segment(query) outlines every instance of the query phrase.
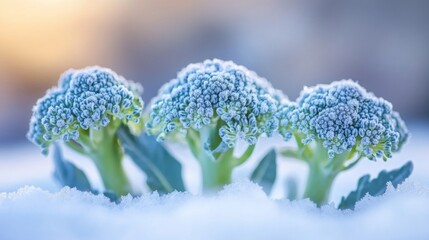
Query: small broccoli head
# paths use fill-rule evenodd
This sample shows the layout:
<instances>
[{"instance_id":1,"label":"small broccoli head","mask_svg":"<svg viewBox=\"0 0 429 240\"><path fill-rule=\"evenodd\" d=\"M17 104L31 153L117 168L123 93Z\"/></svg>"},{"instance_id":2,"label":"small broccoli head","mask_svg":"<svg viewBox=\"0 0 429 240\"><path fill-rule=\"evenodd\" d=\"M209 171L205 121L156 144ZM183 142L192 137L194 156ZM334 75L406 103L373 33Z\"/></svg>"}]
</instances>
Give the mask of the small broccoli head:
<instances>
[{"instance_id":1,"label":"small broccoli head","mask_svg":"<svg viewBox=\"0 0 429 240\"><path fill-rule=\"evenodd\" d=\"M328 151L329 158L333 158L337 154L353 150L362 155L370 159L381 158L385 159L391 156L391 151L396 151L408 136L408 132L398 113L394 112L390 103L383 99L375 97L372 93L369 93L358 84L350 80L343 80L327 85L318 85L314 87L304 89L297 101L296 105L285 105L279 110L278 115L280 122L279 133L288 138L296 133L303 135L302 144L308 144L315 140L322 144Z\"/></svg>"},{"instance_id":2,"label":"small broccoli head","mask_svg":"<svg viewBox=\"0 0 429 240\"><path fill-rule=\"evenodd\" d=\"M278 91L274 90L269 83L244 67L229 61L216 60L207 60L202 63L191 64L178 73L177 78L172 80L163 86L158 95L152 102L150 113L150 118L146 124L147 129L151 134L158 135L158 140L162 141L168 135L179 133L186 134L189 129L198 130L205 126L214 125L220 126L217 134L228 147L233 147L237 139L244 139L250 144L255 144L259 135L264 133L269 136L277 129L278 121L275 114L284 96Z\"/></svg>"},{"instance_id":3,"label":"small broccoli head","mask_svg":"<svg viewBox=\"0 0 429 240\"><path fill-rule=\"evenodd\" d=\"M27 135L30 141L41 147L43 152L46 153L51 143L59 139L66 141L73 140L77 141L81 133L90 129L97 130L101 128L106 127L113 121L127 124L140 122L143 105L143 103L139 95L143 90L140 86L126 80L109 69L97 67L90 67L79 70L69 70L62 75L59 82L59 86L48 90L45 96L39 100L33 109L33 113L30 123L30 129Z\"/></svg>"}]
</instances>

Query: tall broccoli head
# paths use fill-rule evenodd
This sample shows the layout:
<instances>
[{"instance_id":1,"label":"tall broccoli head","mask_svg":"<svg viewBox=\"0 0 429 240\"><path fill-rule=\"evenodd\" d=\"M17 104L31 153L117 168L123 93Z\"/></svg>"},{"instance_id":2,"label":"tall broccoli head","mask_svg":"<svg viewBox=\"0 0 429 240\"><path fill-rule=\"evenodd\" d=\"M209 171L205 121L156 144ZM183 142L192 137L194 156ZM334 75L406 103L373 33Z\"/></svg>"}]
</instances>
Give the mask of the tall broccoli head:
<instances>
[{"instance_id":1,"label":"tall broccoli head","mask_svg":"<svg viewBox=\"0 0 429 240\"><path fill-rule=\"evenodd\" d=\"M309 164L309 174L305 196L319 204L324 203L327 199L331 185L337 174L354 166L362 158L374 159L381 158L385 160L390 157L392 152L398 150L407 138L408 132L398 113L392 110L392 105L384 99L376 97L351 80L344 80L325 85L318 85L314 87L304 89L295 104L284 104L277 114L280 120L279 133L286 139L294 137L297 143L298 150L285 149L282 153L287 156L293 157L303 160Z\"/></svg>"},{"instance_id":2,"label":"tall broccoli head","mask_svg":"<svg viewBox=\"0 0 429 240\"><path fill-rule=\"evenodd\" d=\"M91 67L80 70L69 70L61 76L58 86L49 90L43 98L39 99L33 109L33 113L30 123L30 129L27 135L30 141L41 147L43 153L47 154L50 144L59 141L64 141L65 145L82 154L92 159L99 171L106 189L120 195L131 192L131 187L121 165L123 154L117 135L118 126L125 125L135 130L140 126L139 122L142 117L143 103L139 95L143 91L140 86L127 80L108 69L97 67Z\"/></svg>"},{"instance_id":3,"label":"tall broccoli head","mask_svg":"<svg viewBox=\"0 0 429 240\"><path fill-rule=\"evenodd\" d=\"M218 125L217 133L228 147L232 148L238 138L244 139L250 144L255 144L259 136L264 133L269 136L277 129L278 121L275 114L283 97L281 93L273 89L269 83L244 67L229 61L207 60L202 63L191 64L181 71L176 78L163 86L158 95L153 101L150 112L150 119L146 125L150 133L158 135L158 139L162 140L169 135L179 132L186 134L190 129L199 130L205 126Z\"/></svg>"},{"instance_id":4,"label":"tall broccoli head","mask_svg":"<svg viewBox=\"0 0 429 240\"><path fill-rule=\"evenodd\" d=\"M203 170L204 184L207 188L221 186L229 182L232 168L244 162L250 155L260 135L264 134L270 136L277 130L278 120L275 115L284 98L282 94L274 89L267 81L244 67L237 65L232 62L214 59L195 64L191 64L178 73L177 77L166 84L161 89L157 97L152 101L149 119L146 123L147 132L158 136L159 141L177 134L184 136L196 158L200 161ZM244 140L250 145L241 158L236 158L231 154L238 139Z\"/></svg>"}]
</instances>

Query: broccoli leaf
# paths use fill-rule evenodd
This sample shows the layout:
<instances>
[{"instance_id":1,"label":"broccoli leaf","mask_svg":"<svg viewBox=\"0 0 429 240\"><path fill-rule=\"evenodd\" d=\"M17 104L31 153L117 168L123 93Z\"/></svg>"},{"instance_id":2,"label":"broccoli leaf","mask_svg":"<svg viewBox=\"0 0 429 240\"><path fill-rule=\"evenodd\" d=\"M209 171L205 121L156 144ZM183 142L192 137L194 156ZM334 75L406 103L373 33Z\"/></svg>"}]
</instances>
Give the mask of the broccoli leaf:
<instances>
[{"instance_id":1,"label":"broccoli leaf","mask_svg":"<svg viewBox=\"0 0 429 240\"><path fill-rule=\"evenodd\" d=\"M60 148L57 144L54 144L54 151L53 155L54 159L54 176L57 181L63 186L67 186L73 188L73 187L81 191L91 191L91 186L89 181L84 172L69 161L64 159Z\"/></svg>"},{"instance_id":2,"label":"broccoli leaf","mask_svg":"<svg viewBox=\"0 0 429 240\"><path fill-rule=\"evenodd\" d=\"M163 194L175 191L185 191L185 189L182 177L182 169L181 165L164 147L161 143L157 142L155 138L146 134L143 134L139 137L134 136L127 127L121 127L118 131L118 136L121 142L125 152L129 155L134 162L147 176L147 186L153 191L157 191L162 194Z\"/></svg>"},{"instance_id":3,"label":"broccoli leaf","mask_svg":"<svg viewBox=\"0 0 429 240\"><path fill-rule=\"evenodd\" d=\"M270 194L271 190L276 178L276 153L274 149L272 149L265 155L253 172L250 179L254 182L257 183L262 186L263 190L268 194Z\"/></svg>"},{"instance_id":4,"label":"broccoli leaf","mask_svg":"<svg viewBox=\"0 0 429 240\"><path fill-rule=\"evenodd\" d=\"M102 193L106 197L112 202L119 203L120 197L114 193L109 191L101 192L92 188L88 179L83 171L77 167L71 162L64 159L59 145L54 143L54 150L53 154L54 160L54 175L55 179L59 182L61 186L67 186L72 188L76 188L77 190L90 192L97 195Z\"/></svg>"},{"instance_id":5,"label":"broccoli leaf","mask_svg":"<svg viewBox=\"0 0 429 240\"><path fill-rule=\"evenodd\" d=\"M298 195L298 183L296 179L297 178L292 177L288 177L286 180L286 194L287 192L286 198L292 201L297 199Z\"/></svg>"},{"instance_id":6,"label":"broccoli leaf","mask_svg":"<svg viewBox=\"0 0 429 240\"><path fill-rule=\"evenodd\" d=\"M387 187L387 183L390 181L395 188L407 178L411 175L413 169L413 165L411 161L409 161L400 168L388 172L384 170L380 172L377 178L370 181L370 175L365 175L360 178L358 182L357 189L351 192L347 197L343 197L337 209L354 209L356 203L360 200L367 194L371 196L378 196L385 193Z\"/></svg>"}]
</instances>

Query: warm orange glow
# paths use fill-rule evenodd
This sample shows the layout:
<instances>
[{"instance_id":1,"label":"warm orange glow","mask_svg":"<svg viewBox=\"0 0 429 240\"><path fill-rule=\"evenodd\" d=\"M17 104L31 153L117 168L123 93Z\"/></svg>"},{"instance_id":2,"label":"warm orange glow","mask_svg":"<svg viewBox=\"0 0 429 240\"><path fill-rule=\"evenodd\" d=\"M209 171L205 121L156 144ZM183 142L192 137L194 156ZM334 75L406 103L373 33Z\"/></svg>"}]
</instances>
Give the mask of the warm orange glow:
<instances>
[{"instance_id":1,"label":"warm orange glow","mask_svg":"<svg viewBox=\"0 0 429 240\"><path fill-rule=\"evenodd\" d=\"M98 54L95 50L97 46L97 38L99 25L115 19L114 11L117 1L57 0L16 0L12 1L0 1L0 60L6 61L15 67L22 68L32 71L39 71L59 67L66 63L78 62L83 64L93 56Z\"/></svg>"}]
</instances>

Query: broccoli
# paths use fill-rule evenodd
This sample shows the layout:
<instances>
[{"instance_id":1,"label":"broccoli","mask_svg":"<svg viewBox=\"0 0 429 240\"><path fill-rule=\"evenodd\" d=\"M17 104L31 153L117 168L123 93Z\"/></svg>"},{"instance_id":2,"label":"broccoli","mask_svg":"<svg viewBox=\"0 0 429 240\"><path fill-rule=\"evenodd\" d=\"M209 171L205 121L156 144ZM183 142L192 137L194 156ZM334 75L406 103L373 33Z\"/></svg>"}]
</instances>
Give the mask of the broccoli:
<instances>
[{"instance_id":1,"label":"broccoli","mask_svg":"<svg viewBox=\"0 0 429 240\"><path fill-rule=\"evenodd\" d=\"M328 200L330 189L335 177L341 172L351 168L363 158L367 158L371 160L381 159L386 160L391 157L392 153L398 150L408 137L408 132L398 113L393 111L391 103L368 92L358 84L350 80L343 80L326 85L319 85L304 89L295 103L285 103L278 112L279 124L278 132L287 140L293 137L296 141L297 148L286 148L282 150L283 155L306 161L309 167L308 179L304 197L308 198L320 205Z\"/></svg>"},{"instance_id":2,"label":"broccoli","mask_svg":"<svg viewBox=\"0 0 429 240\"><path fill-rule=\"evenodd\" d=\"M123 195L133 191L122 166L123 152L117 136L117 130L122 125L126 125L136 132L142 129L141 119L142 115L143 103L139 95L142 91L141 86L135 83L126 80L109 69L98 67L90 67L84 69L66 71L60 78L58 86L48 90L45 96L38 101L33 110L29 131L27 135L28 139L41 148L42 152L46 155L51 144L61 141L70 148L92 159L100 174L106 190L119 195Z\"/></svg>"},{"instance_id":3,"label":"broccoli","mask_svg":"<svg viewBox=\"0 0 429 240\"><path fill-rule=\"evenodd\" d=\"M244 162L251 156L259 137L263 134L270 137L277 129L279 122L276 116L278 109L286 98L281 92L273 89L269 82L242 66L237 65L230 61L225 61L214 59L195 64L191 64L178 73L177 77L164 85L160 90L158 96L152 101L148 118L146 122L146 129L149 134L156 135L159 142L167 138L174 139L181 139L186 141L193 154L201 166L204 190L216 189L231 182L231 177L233 169ZM244 152L239 158L234 155L235 144L241 139L248 143Z\"/></svg>"}]
</instances>

